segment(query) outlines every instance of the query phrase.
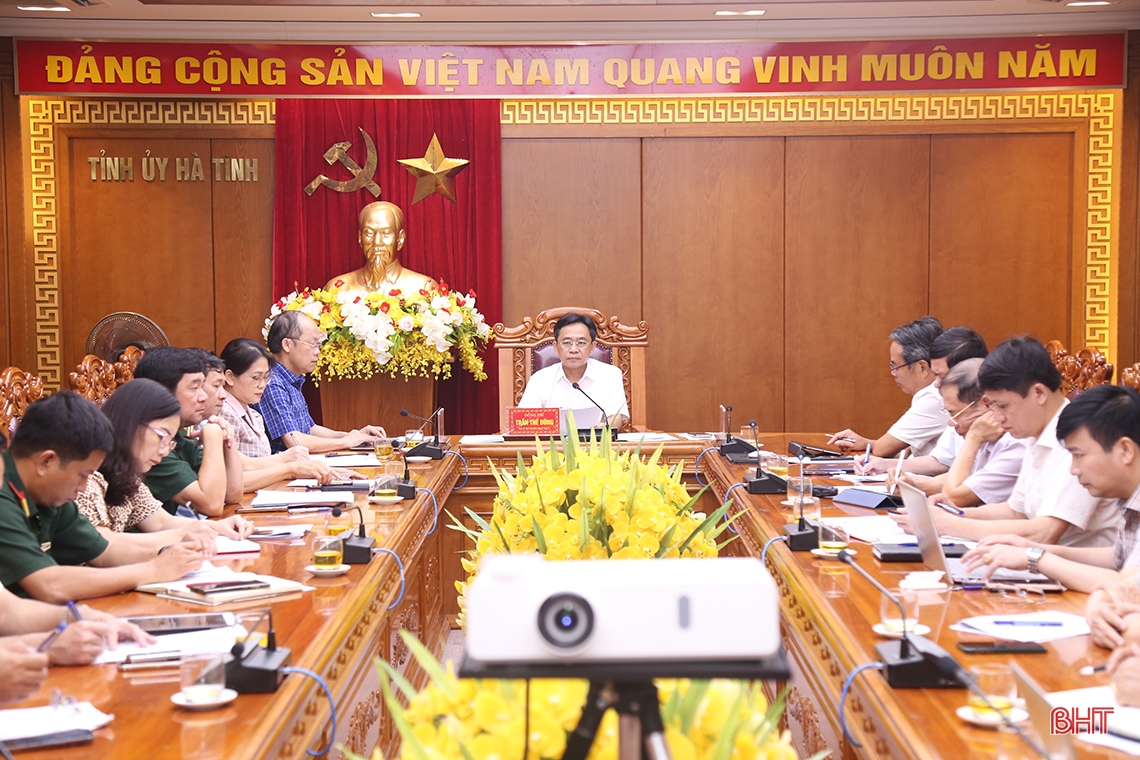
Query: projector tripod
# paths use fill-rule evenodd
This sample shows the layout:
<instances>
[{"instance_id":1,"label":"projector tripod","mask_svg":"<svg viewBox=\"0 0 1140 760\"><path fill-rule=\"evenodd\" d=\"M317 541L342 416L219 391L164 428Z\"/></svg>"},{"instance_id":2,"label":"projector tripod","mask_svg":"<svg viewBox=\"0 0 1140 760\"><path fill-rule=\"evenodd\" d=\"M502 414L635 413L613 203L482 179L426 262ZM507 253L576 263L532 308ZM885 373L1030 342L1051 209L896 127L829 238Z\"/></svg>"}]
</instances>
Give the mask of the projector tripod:
<instances>
[{"instance_id":1,"label":"projector tripod","mask_svg":"<svg viewBox=\"0 0 1140 760\"><path fill-rule=\"evenodd\" d=\"M664 728L659 709L658 693L652 679L634 681L590 681L589 693L577 726L568 739L562 760L585 760L594 741L606 709L613 708L619 715L619 739L618 760L671 760L664 736Z\"/></svg>"}]
</instances>

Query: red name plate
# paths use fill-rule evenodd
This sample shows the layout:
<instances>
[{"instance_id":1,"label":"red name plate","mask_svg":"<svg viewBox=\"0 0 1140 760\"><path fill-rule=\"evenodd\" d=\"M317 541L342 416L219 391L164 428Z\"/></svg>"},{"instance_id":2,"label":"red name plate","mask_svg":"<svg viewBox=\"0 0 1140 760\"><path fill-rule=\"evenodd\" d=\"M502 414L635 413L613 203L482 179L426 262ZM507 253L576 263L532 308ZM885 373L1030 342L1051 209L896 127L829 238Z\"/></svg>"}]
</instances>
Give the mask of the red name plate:
<instances>
[{"instance_id":1,"label":"red name plate","mask_svg":"<svg viewBox=\"0 0 1140 760\"><path fill-rule=\"evenodd\" d=\"M561 412L559 408L507 408L507 435L561 435Z\"/></svg>"}]
</instances>

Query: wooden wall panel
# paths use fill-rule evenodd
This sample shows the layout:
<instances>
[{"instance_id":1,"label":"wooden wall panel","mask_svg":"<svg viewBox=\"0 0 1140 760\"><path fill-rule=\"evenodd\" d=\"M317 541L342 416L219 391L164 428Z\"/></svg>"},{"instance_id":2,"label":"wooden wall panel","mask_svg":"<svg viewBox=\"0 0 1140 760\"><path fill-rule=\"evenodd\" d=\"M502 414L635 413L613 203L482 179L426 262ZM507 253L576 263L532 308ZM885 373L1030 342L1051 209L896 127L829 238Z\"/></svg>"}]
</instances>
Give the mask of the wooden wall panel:
<instances>
[{"instance_id":1,"label":"wooden wall panel","mask_svg":"<svg viewBox=\"0 0 1140 760\"><path fill-rule=\"evenodd\" d=\"M505 324L518 325L523 317L551 307L572 305L593 307L628 324L641 320L640 141L636 139L532 139L502 141L503 195L503 311Z\"/></svg>"},{"instance_id":2,"label":"wooden wall panel","mask_svg":"<svg viewBox=\"0 0 1140 760\"><path fill-rule=\"evenodd\" d=\"M889 330L926 314L928 298L929 138L924 136L788 137L786 166L785 343L786 430L830 432L849 426L869 437L879 437L908 405L910 399L898 390L888 371Z\"/></svg>"},{"instance_id":3,"label":"wooden wall panel","mask_svg":"<svg viewBox=\"0 0 1140 760\"><path fill-rule=\"evenodd\" d=\"M126 310L144 314L157 322L174 345L211 347L215 339L215 310L211 218L212 177L209 140L99 137L86 136L69 140L68 181L70 195L61 265L64 291L63 349L64 377L83 356L85 341L93 324L108 313ZM87 157L100 155L102 149L110 156L135 156L135 180L131 182L92 181ZM166 181L143 181L138 159L147 149L154 156L170 156ZM202 158L206 173L204 181L175 181L174 157L189 157L194 153Z\"/></svg>"},{"instance_id":4,"label":"wooden wall panel","mask_svg":"<svg viewBox=\"0 0 1140 760\"><path fill-rule=\"evenodd\" d=\"M24 281L12 282L9 275L12 265L22 268L24 262L23 247L24 233L23 184L19 97L15 93L14 46L11 38L0 38L0 292L17 296L7 298L0 310L0 369L14 364L26 369L34 369L34 353L31 347L32 341L24 340L22 331L27 325L24 309ZM13 342L20 347L13 352Z\"/></svg>"},{"instance_id":5,"label":"wooden wall panel","mask_svg":"<svg viewBox=\"0 0 1140 760\"><path fill-rule=\"evenodd\" d=\"M216 157L230 156L258 160L258 181L222 182L213 184L213 231L215 312L216 316L214 345L219 352L232 338L245 337L262 340L261 330L272 300L271 278L258 274L272 272L274 165L274 143L271 139L227 140L211 140L212 155Z\"/></svg>"},{"instance_id":6,"label":"wooden wall panel","mask_svg":"<svg viewBox=\"0 0 1140 760\"><path fill-rule=\"evenodd\" d=\"M1045 342L1056 337L1071 347L1071 273L1073 138L1071 133L1038 134L938 135L931 137L931 204L930 311L947 325L968 324L984 336L991 347L1014 334L1033 333Z\"/></svg>"},{"instance_id":7,"label":"wooden wall panel","mask_svg":"<svg viewBox=\"0 0 1140 760\"><path fill-rule=\"evenodd\" d=\"M783 292L784 140L777 138L686 138L645 140L643 144L644 315L651 327L647 364L649 425L668 430L717 430L719 404L734 406L733 420L745 424L755 418L761 430L783 430Z\"/></svg>"}]
</instances>

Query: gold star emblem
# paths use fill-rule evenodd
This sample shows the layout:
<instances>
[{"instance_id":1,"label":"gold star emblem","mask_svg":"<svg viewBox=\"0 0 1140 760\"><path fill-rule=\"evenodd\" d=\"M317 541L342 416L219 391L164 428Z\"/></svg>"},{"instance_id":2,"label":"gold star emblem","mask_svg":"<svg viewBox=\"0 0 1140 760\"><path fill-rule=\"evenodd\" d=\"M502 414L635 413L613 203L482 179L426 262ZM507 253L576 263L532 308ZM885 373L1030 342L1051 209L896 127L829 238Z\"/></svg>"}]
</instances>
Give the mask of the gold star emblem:
<instances>
[{"instance_id":1,"label":"gold star emblem","mask_svg":"<svg viewBox=\"0 0 1140 760\"><path fill-rule=\"evenodd\" d=\"M417 203L433 194L437 193L454 203L456 202L454 191L454 176L468 166L469 160L446 158L437 137L434 133L423 159L398 159L417 180L412 204Z\"/></svg>"}]
</instances>

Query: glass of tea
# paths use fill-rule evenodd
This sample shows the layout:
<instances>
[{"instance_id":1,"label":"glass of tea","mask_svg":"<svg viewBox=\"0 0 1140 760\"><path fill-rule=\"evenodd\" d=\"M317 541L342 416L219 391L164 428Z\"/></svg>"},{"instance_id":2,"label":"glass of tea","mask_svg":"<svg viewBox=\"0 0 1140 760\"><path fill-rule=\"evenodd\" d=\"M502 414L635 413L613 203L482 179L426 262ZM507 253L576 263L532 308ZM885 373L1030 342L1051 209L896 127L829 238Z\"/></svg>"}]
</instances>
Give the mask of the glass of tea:
<instances>
[{"instance_id":1,"label":"glass of tea","mask_svg":"<svg viewBox=\"0 0 1140 760\"><path fill-rule=\"evenodd\" d=\"M1010 713L1017 696L1016 680L1010 667L1006 664L992 663L972 665L969 670L979 689L987 698L992 707L978 695L971 693L968 699L968 704L976 716L983 719L996 717L994 708L1004 714Z\"/></svg>"},{"instance_id":2,"label":"glass of tea","mask_svg":"<svg viewBox=\"0 0 1140 760\"><path fill-rule=\"evenodd\" d=\"M313 540L312 565L318 568L336 568L341 566L343 558L343 546L341 536L315 536Z\"/></svg>"}]
</instances>

